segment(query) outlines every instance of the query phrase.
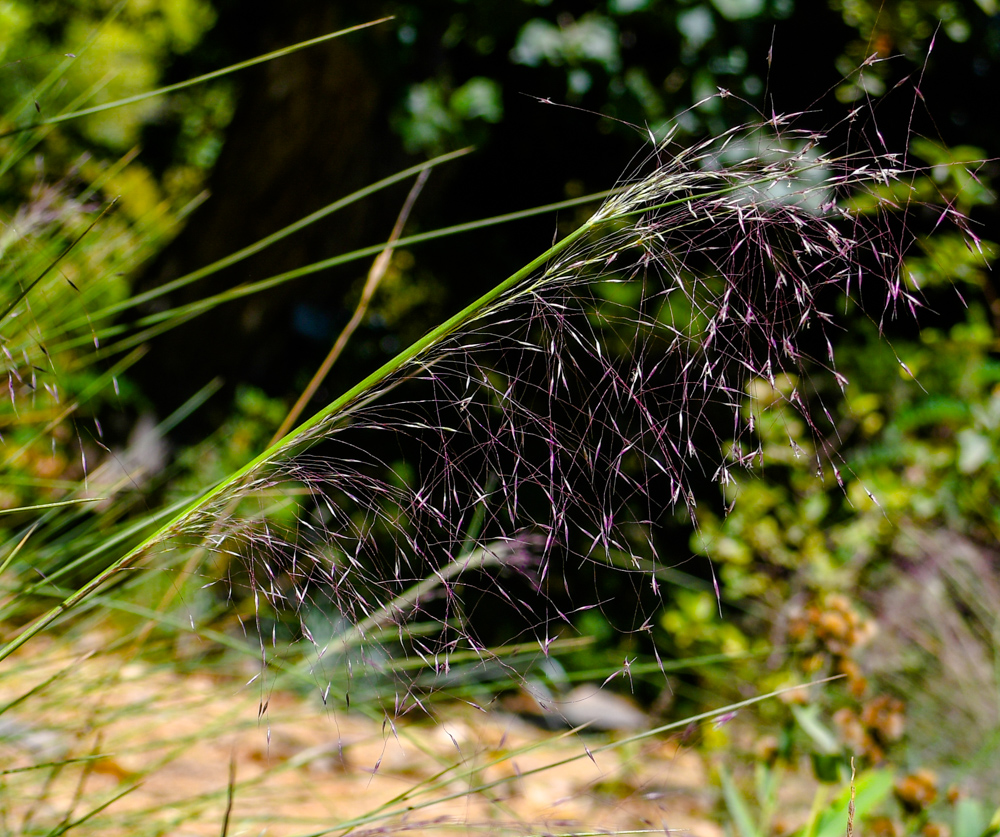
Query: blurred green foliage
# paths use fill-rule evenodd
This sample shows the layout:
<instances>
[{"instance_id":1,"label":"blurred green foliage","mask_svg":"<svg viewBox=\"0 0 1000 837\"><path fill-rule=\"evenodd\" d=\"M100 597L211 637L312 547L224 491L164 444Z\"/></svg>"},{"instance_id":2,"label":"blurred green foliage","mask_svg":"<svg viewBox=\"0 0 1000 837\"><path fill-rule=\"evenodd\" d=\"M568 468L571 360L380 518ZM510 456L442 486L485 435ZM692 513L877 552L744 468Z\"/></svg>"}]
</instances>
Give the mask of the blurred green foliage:
<instances>
[{"instance_id":1,"label":"blurred green foliage","mask_svg":"<svg viewBox=\"0 0 1000 837\"><path fill-rule=\"evenodd\" d=\"M122 197L122 208L133 220L144 219L143 239L160 248L170 227L163 215L167 205L176 207L195 198L221 146L221 132L232 115L232 92L226 84L195 88L167 99L155 98L111 110L102 110L64 123L26 131L27 126L68 112L95 107L155 89L167 65L176 56L192 50L216 18L207 0L160 1L156 0L41 0L37 2L7 1L0 12L8 25L0 27L3 84L0 88L0 205L9 218L17 205L29 202L32 186L43 180L78 171L86 187L97 180L97 196ZM182 123L174 159L154 173L140 156L142 130L152 122L179 117Z\"/></svg>"},{"instance_id":2,"label":"blurred green foliage","mask_svg":"<svg viewBox=\"0 0 1000 837\"><path fill-rule=\"evenodd\" d=\"M35 130L20 130L38 120L150 89L172 51L191 49L212 20L211 8L203 3L10 2L1 6L0 51L4 58L0 91L0 253L4 267L0 285L0 306L7 311L3 340L9 396L0 407L0 431L4 439L2 509L66 498L80 479L107 455L102 420L117 425L115 415L140 408L142 396L121 374L139 357L135 353L112 364L101 363L101 340L89 314L120 303L132 294L128 273L161 248L175 230L183 204L196 194L205 171L185 179L190 163L181 163L161 178L137 160L139 131L160 107L139 105ZM24 516L12 515L3 520L4 528L21 526Z\"/></svg>"},{"instance_id":3,"label":"blurred green foliage","mask_svg":"<svg viewBox=\"0 0 1000 837\"><path fill-rule=\"evenodd\" d=\"M33 103L37 114L53 116L68 106L82 108L118 100L154 89L170 56L191 50L215 20L214 8L205 0L56 0L8 0L3 4L4 36L0 43L0 56L7 62L5 83L0 101L6 114L11 107L30 108ZM91 144L118 151L126 151L138 140L141 129L165 104L154 99L116 110L93 114L77 121L74 128Z\"/></svg>"}]
</instances>

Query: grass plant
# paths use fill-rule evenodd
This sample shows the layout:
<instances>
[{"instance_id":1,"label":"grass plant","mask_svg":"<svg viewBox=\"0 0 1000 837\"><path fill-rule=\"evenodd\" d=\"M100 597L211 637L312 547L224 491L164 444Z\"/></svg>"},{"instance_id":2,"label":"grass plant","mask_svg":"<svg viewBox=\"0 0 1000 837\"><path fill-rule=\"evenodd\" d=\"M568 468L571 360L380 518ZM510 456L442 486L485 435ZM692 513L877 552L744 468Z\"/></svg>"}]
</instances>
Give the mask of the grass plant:
<instances>
[{"instance_id":1,"label":"grass plant","mask_svg":"<svg viewBox=\"0 0 1000 837\"><path fill-rule=\"evenodd\" d=\"M0 827L7 833L165 833L239 821L240 804L285 771L340 753L303 747L285 757L264 747L260 773L229 779L224 740L243 725L264 738L286 692L310 691L332 740L349 709L382 723L382 748L401 742L427 753L440 769L373 803L370 813L308 815L311 821L266 822L269 833L325 834L420 830L422 834L461 828L531 833L538 827L505 798L572 763L627 770L629 751L688 728L720 729L740 710L791 690L780 689L625 737L586 741L465 744L439 724L450 751L402 724L402 718L436 714L435 697L456 695L481 714L509 692L579 648L580 618L600 611L610 593L635 599L635 622L619 630L649 641L665 575L675 558L659 533L663 521L696 516L699 492L727 484L765 455L760 424L778 414L794 458L809 462L817 477L842 483L845 463L819 441L829 432L831 391L810 383L824 371L843 388L832 348L839 310L863 304L877 323L922 304L901 275L920 223L951 224L975 248L979 241L956 210L929 208L913 187L922 174L897 155L870 150L871 113L859 106L846 117L852 146L830 152L824 133L797 127L806 116L771 116L686 148L650 137L650 153L579 227L294 428L257 413L261 444L245 461L184 494L178 487L207 473L160 470L164 504L144 511L127 492L95 499L88 491L89 456L101 447L101 406L116 403L141 343L218 305L353 259L385 260L393 248L594 200L593 196L470 224L390 240L131 322L134 307L230 265L379 189L428 172L457 154L424 162L339 201L215 264L141 296L91 287L104 258L127 261L130 253L103 251L107 207L59 196L65 216L51 235L22 232L14 241L0 305L10 393L6 462L41 501L11 506L0 563L4 718L27 762L0 771ZM138 786L191 749L219 769L209 787L167 804L139 796ZM130 728L113 754L100 736L124 717L143 724L145 704L175 700L177 710L161 739ZM631 685L678 667L653 650L600 668L603 681ZM742 837L758 833L733 781L723 774L724 794ZM9 128L0 138L27 136L98 108L76 107L58 116ZM39 717L56 737L46 752L27 746ZM506 640L480 637L483 615L506 623ZM204 672L197 689L169 678L177 665ZM238 693L227 715L210 698L221 687ZM832 819L820 816L805 827L805 834L832 834ZM165 422L178 423L205 399L202 392ZM883 776L863 774L858 798ZM546 831L580 831L569 822L545 824ZM91 442L80 430L85 414L95 427ZM594 590L569 583L590 573ZM45 446L57 461L45 477ZM82 459L78 471L67 465L70 450Z\"/></svg>"}]
</instances>

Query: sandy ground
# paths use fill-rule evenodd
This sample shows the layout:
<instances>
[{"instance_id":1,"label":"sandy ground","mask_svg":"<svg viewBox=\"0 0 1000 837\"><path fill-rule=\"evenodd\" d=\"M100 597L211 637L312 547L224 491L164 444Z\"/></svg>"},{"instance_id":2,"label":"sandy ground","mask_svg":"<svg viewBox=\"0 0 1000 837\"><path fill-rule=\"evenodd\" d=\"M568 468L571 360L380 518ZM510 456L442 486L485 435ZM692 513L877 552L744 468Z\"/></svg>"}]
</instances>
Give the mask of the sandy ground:
<instances>
[{"instance_id":1,"label":"sandy ground","mask_svg":"<svg viewBox=\"0 0 1000 837\"><path fill-rule=\"evenodd\" d=\"M720 837L722 830L708 819L714 797L702 758L671 740L656 737L610 747L625 734L552 733L506 711L486 712L461 703L436 703L431 716L393 721L325 708L318 698L269 691L258 682L248 685L201 674L187 675L98 653L86 658L43 640L0 667L0 708L36 689L0 716L0 833L14 835L44 832L61 824L77 823L69 834L136 835L221 835L226 817L232 764L235 774L227 835L287 835L406 832L431 835L448 833L575 834L632 831L679 831L705 837ZM25 769L44 762L64 762L57 767Z\"/></svg>"}]
</instances>

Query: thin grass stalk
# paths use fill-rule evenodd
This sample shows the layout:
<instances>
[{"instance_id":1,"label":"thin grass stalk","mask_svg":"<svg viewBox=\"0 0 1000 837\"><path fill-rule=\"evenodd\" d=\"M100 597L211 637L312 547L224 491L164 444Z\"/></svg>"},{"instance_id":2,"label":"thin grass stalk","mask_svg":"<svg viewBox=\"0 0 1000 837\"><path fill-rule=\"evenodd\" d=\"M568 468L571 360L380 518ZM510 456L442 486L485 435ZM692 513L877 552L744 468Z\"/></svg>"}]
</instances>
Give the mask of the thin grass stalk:
<instances>
[{"instance_id":1,"label":"thin grass stalk","mask_svg":"<svg viewBox=\"0 0 1000 837\"><path fill-rule=\"evenodd\" d=\"M339 37L390 21L393 17L389 16L360 24L310 39L180 82L103 104L77 110L40 120L0 133L0 139L16 134L21 133L122 107L180 91L196 85L206 83L263 63L274 60L329 41Z\"/></svg>"},{"instance_id":2,"label":"thin grass stalk","mask_svg":"<svg viewBox=\"0 0 1000 837\"><path fill-rule=\"evenodd\" d=\"M370 269L359 300L350 319L336 339L333 346L269 442L273 444L289 432L328 374L367 313L372 299L388 269L393 253L414 205L429 175L429 169L423 169L419 174L406 199L384 249L377 256Z\"/></svg>"},{"instance_id":3,"label":"thin grass stalk","mask_svg":"<svg viewBox=\"0 0 1000 837\"><path fill-rule=\"evenodd\" d=\"M331 647L349 646L364 641L367 633L379 628L399 615L416 607L422 598L439 586L446 585L454 578L465 572L475 572L491 565L503 566L509 554L517 550L517 545L498 542L458 556L454 560L402 593L357 624L340 633L330 643Z\"/></svg>"}]
</instances>

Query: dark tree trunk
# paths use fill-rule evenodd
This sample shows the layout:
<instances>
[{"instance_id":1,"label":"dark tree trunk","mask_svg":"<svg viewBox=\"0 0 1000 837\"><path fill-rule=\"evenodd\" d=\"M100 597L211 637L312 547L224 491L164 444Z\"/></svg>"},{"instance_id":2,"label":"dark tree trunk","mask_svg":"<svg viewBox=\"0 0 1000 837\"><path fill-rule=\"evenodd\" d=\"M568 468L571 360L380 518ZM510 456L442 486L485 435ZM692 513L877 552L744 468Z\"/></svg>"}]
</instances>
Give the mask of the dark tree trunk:
<instances>
[{"instance_id":1,"label":"dark tree trunk","mask_svg":"<svg viewBox=\"0 0 1000 837\"><path fill-rule=\"evenodd\" d=\"M141 289L162 285L239 250L407 163L388 129L386 95L378 83L372 61L378 51L364 48L368 37L346 36L257 67L240 75L240 94L224 148L209 181L210 198L195 211L182 232L142 274ZM342 269L315 274L243 300L227 303L156 339L138 371L141 377L158 382L148 389L162 410L169 410L211 378L221 374L229 381L249 381L278 394L292 391L290 364L299 351L311 353L293 327L297 306L316 306L335 311L352 281L365 273L367 263L359 262ZM303 230L240 263L156 301L146 312L188 303L247 282L253 282L386 238L407 187L403 185L361 202ZM358 22L325 3L240 4L225 9L213 37L240 45L229 54L243 57L263 53Z\"/></svg>"}]
</instances>

